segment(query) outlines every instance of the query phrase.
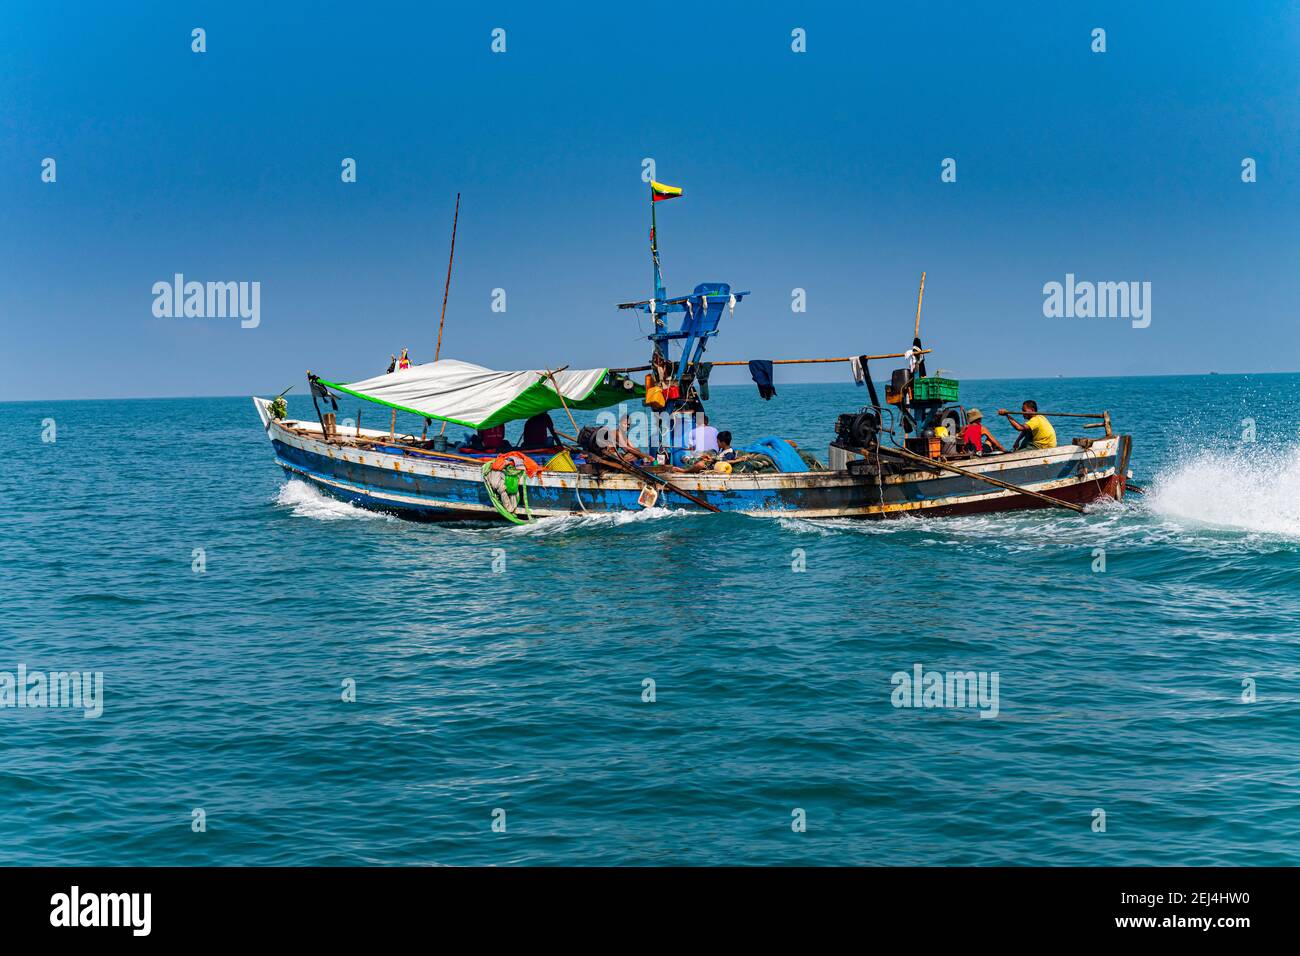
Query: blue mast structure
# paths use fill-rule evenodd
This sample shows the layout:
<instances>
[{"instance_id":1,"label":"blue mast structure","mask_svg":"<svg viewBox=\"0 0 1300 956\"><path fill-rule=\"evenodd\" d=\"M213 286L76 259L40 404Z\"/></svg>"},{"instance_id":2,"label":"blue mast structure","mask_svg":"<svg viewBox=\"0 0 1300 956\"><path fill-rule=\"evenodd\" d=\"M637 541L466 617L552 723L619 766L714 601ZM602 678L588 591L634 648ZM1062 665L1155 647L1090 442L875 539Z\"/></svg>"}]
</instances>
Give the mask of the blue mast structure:
<instances>
[{"instance_id":1,"label":"blue mast structure","mask_svg":"<svg viewBox=\"0 0 1300 956\"><path fill-rule=\"evenodd\" d=\"M653 276L652 297L645 301L619 304L619 308L640 309L651 317L653 329L647 337L652 343L651 367L656 376L664 375L662 383L673 382L678 385L678 397L666 399L663 415L667 417L680 410L687 402L709 340L717 334L724 308L731 312L749 292L733 292L728 282L709 282L697 284L691 294L670 298L664 286L657 242L657 226L655 184L651 183L651 225L649 237ZM685 435L670 427L667 435L651 434L650 450L668 449L677 464L684 449ZM683 319L676 330L668 328L668 315L679 312ZM673 342L680 342L678 358L674 361L671 351Z\"/></svg>"}]
</instances>

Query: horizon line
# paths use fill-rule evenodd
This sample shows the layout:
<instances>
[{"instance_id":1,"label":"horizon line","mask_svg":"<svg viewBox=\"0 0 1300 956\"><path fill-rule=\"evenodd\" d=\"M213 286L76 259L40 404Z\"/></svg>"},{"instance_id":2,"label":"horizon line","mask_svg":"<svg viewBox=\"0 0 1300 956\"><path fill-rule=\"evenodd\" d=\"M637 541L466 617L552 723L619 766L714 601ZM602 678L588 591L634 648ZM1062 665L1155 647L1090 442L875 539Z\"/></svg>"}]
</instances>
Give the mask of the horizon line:
<instances>
[{"instance_id":1,"label":"horizon line","mask_svg":"<svg viewBox=\"0 0 1300 956\"><path fill-rule=\"evenodd\" d=\"M1079 381L1110 379L1136 379L1263 376L1300 374L1300 371L1268 372L1210 372L1069 376L1064 375L1023 377L980 377L962 378L962 382ZM218 395L167 395L112 397L0 399L0 405L46 402L65 402L176 401L202 399L252 398L253 394L234 393ZM850 382L810 381L786 381L784 385L802 385L827 386L848 385ZM713 388L753 388L753 383L711 383ZM888 384L883 380L875 383L882 386Z\"/></svg>"}]
</instances>

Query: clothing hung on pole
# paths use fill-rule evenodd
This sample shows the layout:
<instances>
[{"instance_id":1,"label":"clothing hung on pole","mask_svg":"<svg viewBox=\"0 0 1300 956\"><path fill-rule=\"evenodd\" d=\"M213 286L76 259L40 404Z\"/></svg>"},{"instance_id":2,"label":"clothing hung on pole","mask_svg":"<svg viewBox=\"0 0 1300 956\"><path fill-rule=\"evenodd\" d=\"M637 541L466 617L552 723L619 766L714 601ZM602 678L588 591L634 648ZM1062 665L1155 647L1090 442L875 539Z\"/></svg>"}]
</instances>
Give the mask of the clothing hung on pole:
<instances>
[{"instance_id":1,"label":"clothing hung on pole","mask_svg":"<svg viewBox=\"0 0 1300 956\"><path fill-rule=\"evenodd\" d=\"M773 377L774 362L770 360L749 360L748 365L752 377L758 388L760 396L765 400L769 400L777 394L774 386Z\"/></svg>"}]
</instances>

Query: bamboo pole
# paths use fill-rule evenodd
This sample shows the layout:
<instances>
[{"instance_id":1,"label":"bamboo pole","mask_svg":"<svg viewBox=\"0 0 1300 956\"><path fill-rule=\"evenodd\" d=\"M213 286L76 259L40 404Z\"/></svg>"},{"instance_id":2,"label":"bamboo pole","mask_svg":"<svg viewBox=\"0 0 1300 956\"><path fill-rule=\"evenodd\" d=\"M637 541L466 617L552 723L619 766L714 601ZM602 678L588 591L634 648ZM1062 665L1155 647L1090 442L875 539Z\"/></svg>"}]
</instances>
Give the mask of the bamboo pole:
<instances>
[{"instance_id":1,"label":"bamboo pole","mask_svg":"<svg viewBox=\"0 0 1300 956\"><path fill-rule=\"evenodd\" d=\"M1062 501L1041 493L947 463L932 459L901 448L890 448L880 447L880 453L895 455L940 469L950 471L959 475L985 482L991 485L1016 492L1080 514L1084 513L1084 508L1071 502Z\"/></svg>"},{"instance_id":2,"label":"bamboo pole","mask_svg":"<svg viewBox=\"0 0 1300 956\"><path fill-rule=\"evenodd\" d=\"M914 340L919 338L919 329L926 273L923 271L920 282L914 330Z\"/></svg>"},{"instance_id":3,"label":"bamboo pole","mask_svg":"<svg viewBox=\"0 0 1300 956\"><path fill-rule=\"evenodd\" d=\"M579 431L578 427L574 418L560 389L554 373L548 369L547 373L565 412L568 417L575 434Z\"/></svg>"},{"instance_id":4,"label":"bamboo pole","mask_svg":"<svg viewBox=\"0 0 1300 956\"><path fill-rule=\"evenodd\" d=\"M406 449L410 452L424 457L437 458L442 458L469 463L481 466L491 460L487 458L476 458L448 452L438 452L415 449Z\"/></svg>"},{"instance_id":5,"label":"bamboo pole","mask_svg":"<svg viewBox=\"0 0 1300 956\"><path fill-rule=\"evenodd\" d=\"M414 448L403 448L408 453L424 457L445 458L480 465L491 459L481 459L449 452L438 452ZM357 442L372 445L387 444L384 440L364 436Z\"/></svg>"},{"instance_id":6,"label":"bamboo pole","mask_svg":"<svg viewBox=\"0 0 1300 956\"><path fill-rule=\"evenodd\" d=\"M800 359L784 359L772 360L774 364L807 364L826 363L849 362L858 356ZM906 357L906 352L862 356L869 360ZM716 361L712 363L715 367L720 366L733 366L748 365L748 360L740 360L736 361ZM925 349L915 354L926 354L933 350Z\"/></svg>"},{"instance_id":7,"label":"bamboo pole","mask_svg":"<svg viewBox=\"0 0 1300 956\"><path fill-rule=\"evenodd\" d=\"M1073 417L1103 419L1107 417L1107 413L1063 413L1039 411L1034 414L1042 415L1048 417ZM1022 412L1016 411L1014 412L1008 411L1008 415L1013 414L1023 414Z\"/></svg>"},{"instance_id":8,"label":"bamboo pole","mask_svg":"<svg viewBox=\"0 0 1300 956\"><path fill-rule=\"evenodd\" d=\"M799 359L780 359L772 360L774 364L811 364L849 362L856 358L864 358L868 360L876 360L892 358L901 358L907 356L905 352L872 355ZM725 366L741 366L748 365L748 360L729 360L725 361L715 361L711 363L714 367ZM634 372L651 370L652 366L648 365L611 369L609 370L615 372ZM929 354L932 349L921 349L913 354Z\"/></svg>"}]
</instances>

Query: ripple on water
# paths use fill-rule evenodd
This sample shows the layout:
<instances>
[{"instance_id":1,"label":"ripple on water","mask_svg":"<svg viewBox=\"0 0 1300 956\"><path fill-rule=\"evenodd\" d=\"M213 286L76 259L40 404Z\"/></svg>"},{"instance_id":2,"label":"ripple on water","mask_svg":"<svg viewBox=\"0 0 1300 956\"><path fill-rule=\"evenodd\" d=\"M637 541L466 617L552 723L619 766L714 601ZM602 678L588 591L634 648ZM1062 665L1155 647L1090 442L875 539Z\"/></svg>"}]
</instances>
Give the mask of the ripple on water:
<instances>
[{"instance_id":1,"label":"ripple on water","mask_svg":"<svg viewBox=\"0 0 1300 956\"><path fill-rule=\"evenodd\" d=\"M17 448L33 409L0 404L0 448L15 465L3 478L14 519L0 526L0 668L86 669L104 672L104 716L46 709L0 710L6 748L0 779L0 863L276 864L785 863L1298 863L1300 694L1293 636L1300 628L1300 456L1279 437L1248 448L1186 449L1153 423L1188 420L1199 407L1254 414L1262 386L1245 378L1034 383L1038 401L1098 405L1136 423L1134 466L1149 494L1075 514L1044 512L874 523L702 515L664 507L621 516L573 515L519 527L488 521L441 526L405 522L334 500L275 466L247 399L64 404L56 448ZM787 432L809 447L825 447L819 427L862 399L852 388L783 386L781 399L755 411L749 389L716 388L709 413L742 435ZM893 676L916 666L999 673L999 718L964 710L895 708ZM143 444L130 440L164 416L196 443ZM995 406L1023 384L971 382L971 401ZM1266 394L1300 400L1300 377L1274 377ZM192 838L193 808L208 812L206 839ZM1109 814L1104 841L1089 829L1096 806ZM808 832L791 839L792 809L807 811ZM508 838L490 832L495 808L508 813ZM309 399L291 395L292 414L311 415Z\"/></svg>"}]
</instances>

